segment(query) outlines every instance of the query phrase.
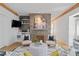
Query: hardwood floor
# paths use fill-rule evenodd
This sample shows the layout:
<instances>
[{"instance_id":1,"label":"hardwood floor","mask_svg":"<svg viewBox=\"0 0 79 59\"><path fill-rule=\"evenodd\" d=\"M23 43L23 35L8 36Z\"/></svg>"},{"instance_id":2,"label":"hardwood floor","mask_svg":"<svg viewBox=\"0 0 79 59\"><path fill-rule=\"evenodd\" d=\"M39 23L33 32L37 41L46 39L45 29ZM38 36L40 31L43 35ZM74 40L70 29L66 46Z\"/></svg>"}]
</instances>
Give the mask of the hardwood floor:
<instances>
[{"instance_id":1,"label":"hardwood floor","mask_svg":"<svg viewBox=\"0 0 79 59\"><path fill-rule=\"evenodd\" d=\"M18 47L22 45L20 44L22 43L16 42L12 44L11 45L2 47L0 50L7 51L12 51Z\"/></svg>"}]
</instances>

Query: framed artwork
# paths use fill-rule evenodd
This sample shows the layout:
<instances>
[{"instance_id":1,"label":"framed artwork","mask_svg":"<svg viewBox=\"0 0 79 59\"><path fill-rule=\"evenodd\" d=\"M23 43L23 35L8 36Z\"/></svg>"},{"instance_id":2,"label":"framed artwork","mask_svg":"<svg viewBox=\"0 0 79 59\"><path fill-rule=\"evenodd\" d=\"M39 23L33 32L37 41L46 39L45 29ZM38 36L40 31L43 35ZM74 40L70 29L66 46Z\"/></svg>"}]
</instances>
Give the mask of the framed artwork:
<instances>
[{"instance_id":1,"label":"framed artwork","mask_svg":"<svg viewBox=\"0 0 79 59\"><path fill-rule=\"evenodd\" d=\"M43 16L39 15L35 15L37 16L34 16L34 29L37 30L42 30L46 29L47 25L46 24L46 20Z\"/></svg>"}]
</instances>

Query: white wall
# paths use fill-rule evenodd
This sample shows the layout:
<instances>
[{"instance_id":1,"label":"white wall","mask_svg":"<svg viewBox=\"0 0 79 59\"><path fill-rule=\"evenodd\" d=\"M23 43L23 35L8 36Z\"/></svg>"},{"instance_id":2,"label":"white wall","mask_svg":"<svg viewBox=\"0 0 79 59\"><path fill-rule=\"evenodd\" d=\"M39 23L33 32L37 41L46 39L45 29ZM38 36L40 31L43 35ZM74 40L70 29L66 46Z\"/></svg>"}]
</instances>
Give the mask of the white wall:
<instances>
[{"instance_id":1,"label":"white wall","mask_svg":"<svg viewBox=\"0 0 79 59\"><path fill-rule=\"evenodd\" d=\"M13 19L18 20L18 19L19 18L10 12L1 7L0 8L0 47L4 47L2 46L8 45L16 41L17 39L16 34L17 36L18 29L14 28L11 28L11 22Z\"/></svg>"},{"instance_id":2,"label":"white wall","mask_svg":"<svg viewBox=\"0 0 79 59\"><path fill-rule=\"evenodd\" d=\"M54 22L54 34L56 38L56 40L62 39L65 40L66 44L68 41L68 23L69 25L68 20L68 16L65 16L61 18Z\"/></svg>"},{"instance_id":3,"label":"white wall","mask_svg":"<svg viewBox=\"0 0 79 59\"><path fill-rule=\"evenodd\" d=\"M69 16L69 45L72 46L73 46L73 40L75 37L75 18L73 16Z\"/></svg>"},{"instance_id":4,"label":"white wall","mask_svg":"<svg viewBox=\"0 0 79 59\"><path fill-rule=\"evenodd\" d=\"M76 9L65 15L54 22L54 34L56 37L57 41L58 39L62 39L65 40L65 42L69 44L69 24L70 22L69 22L69 16L70 16L76 13L78 13L79 12L79 8ZM71 19L72 21L73 19ZM72 23L72 22L71 22ZM72 29L73 30L73 29ZM72 32L73 32L73 31Z\"/></svg>"}]
</instances>

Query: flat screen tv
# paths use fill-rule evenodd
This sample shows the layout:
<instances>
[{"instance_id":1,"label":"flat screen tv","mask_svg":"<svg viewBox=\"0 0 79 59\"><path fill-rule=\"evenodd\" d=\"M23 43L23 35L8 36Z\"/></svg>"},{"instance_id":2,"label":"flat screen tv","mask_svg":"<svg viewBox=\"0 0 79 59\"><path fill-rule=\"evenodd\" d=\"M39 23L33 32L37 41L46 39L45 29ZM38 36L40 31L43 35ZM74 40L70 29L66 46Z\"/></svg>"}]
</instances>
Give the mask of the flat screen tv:
<instances>
[{"instance_id":1,"label":"flat screen tv","mask_svg":"<svg viewBox=\"0 0 79 59\"><path fill-rule=\"evenodd\" d=\"M21 21L16 20L12 20L12 27L21 27Z\"/></svg>"}]
</instances>

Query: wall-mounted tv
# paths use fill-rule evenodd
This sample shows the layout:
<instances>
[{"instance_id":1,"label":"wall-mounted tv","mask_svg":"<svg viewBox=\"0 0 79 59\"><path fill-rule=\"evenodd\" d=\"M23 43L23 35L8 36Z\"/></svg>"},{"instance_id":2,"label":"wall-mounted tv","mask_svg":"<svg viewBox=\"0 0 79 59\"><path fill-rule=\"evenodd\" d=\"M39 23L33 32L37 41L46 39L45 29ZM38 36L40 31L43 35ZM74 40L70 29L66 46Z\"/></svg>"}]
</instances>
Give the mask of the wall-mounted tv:
<instances>
[{"instance_id":1,"label":"wall-mounted tv","mask_svg":"<svg viewBox=\"0 0 79 59\"><path fill-rule=\"evenodd\" d=\"M21 27L21 21L16 20L12 20L12 27Z\"/></svg>"}]
</instances>

